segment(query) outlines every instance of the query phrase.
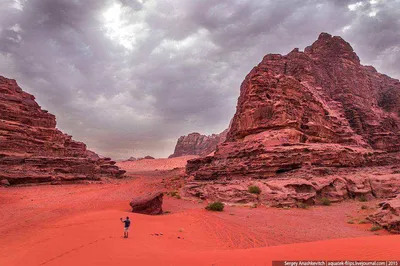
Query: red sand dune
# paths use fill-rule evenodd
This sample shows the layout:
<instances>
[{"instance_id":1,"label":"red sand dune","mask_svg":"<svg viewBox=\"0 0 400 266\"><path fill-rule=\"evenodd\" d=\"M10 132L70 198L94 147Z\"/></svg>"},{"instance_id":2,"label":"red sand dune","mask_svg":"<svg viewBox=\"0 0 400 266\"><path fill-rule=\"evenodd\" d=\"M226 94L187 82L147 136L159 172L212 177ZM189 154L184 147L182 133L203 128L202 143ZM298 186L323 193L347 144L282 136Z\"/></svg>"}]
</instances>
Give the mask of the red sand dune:
<instances>
[{"instance_id":1,"label":"red sand dune","mask_svg":"<svg viewBox=\"0 0 400 266\"><path fill-rule=\"evenodd\" d=\"M269 265L272 260L305 259L334 259L338 260L351 259L363 260L372 259L399 259L400 253L398 247L400 236L393 236L383 231L377 231L378 236L368 230L371 224L348 224L348 219L362 220L375 208L377 201L365 202L349 201L327 207L313 207L307 210L300 209L252 208L227 206L223 213L214 213L204 210L205 203L194 202L165 197L164 210L172 213L159 216L149 216L130 213L129 201L133 196L162 188L160 177L151 178L145 177L115 181L103 184L23 187L0 188L0 265L178 265ZM122 224L118 219L129 215L132 220L132 227L129 240L122 238ZM367 204L371 209L361 210L361 204Z\"/></svg>"},{"instance_id":2,"label":"red sand dune","mask_svg":"<svg viewBox=\"0 0 400 266\"><path fill-rule=\"evenodd\" d=\"M175 168L183 168L186 166L186 162L191 159L197 158L199 156L191 155L177 157L173 158L147 159L143 159L136 161L122 161L117 163L116 165L129 172L141 172L159 170L171 170Z\"/></svg>"}]
</instances>

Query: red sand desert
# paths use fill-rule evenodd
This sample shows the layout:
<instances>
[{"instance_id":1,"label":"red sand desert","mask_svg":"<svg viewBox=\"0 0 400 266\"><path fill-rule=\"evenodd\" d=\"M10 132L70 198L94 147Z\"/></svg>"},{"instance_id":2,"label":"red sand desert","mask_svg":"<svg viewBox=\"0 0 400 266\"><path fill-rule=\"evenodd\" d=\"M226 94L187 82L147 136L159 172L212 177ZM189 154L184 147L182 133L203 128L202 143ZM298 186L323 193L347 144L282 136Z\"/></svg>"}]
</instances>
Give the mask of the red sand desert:
<instances>
[{"instance_id":1,"label":"red sand desert","mask_svg":"<svg viewBox=\"0 0 400 266\"><path fill-rule=\"evenodd\" d=\"M375 209L378 201L360 202L351 200L329 206L318 206L307 209L283 209L262 207L254 208L227 206L224 212L219 213L209 212L204 209L206 202L198 202L164 196L164 209L167 213L160 216L152 216L130 213L129 201L132 197L156 190L166 190L163 181L174 181L174 171L165 171L162 177L158 171L148 171L140 177L134 175L132 162L123 162L118 165L128 171L128 175L135 176L126 179L105 181L100 184L50 186L52 185L0 188L0 265L270 265L272 260L395 260L400 258L400 236L392 235L382 230L370 232L371 224L357 224ZM176 158L171 160L147 160L146 165L151 168L140 167L141 172L162 164L165 170L177 167ZM118 218L130 216L133 223L128 240L123 238L123 226ZM362 210L360 205L368 205L368 210ZM349 220L356 221L352 225ZM168 168L168 161L172 162Z\"/></svg>"}]
</instances>

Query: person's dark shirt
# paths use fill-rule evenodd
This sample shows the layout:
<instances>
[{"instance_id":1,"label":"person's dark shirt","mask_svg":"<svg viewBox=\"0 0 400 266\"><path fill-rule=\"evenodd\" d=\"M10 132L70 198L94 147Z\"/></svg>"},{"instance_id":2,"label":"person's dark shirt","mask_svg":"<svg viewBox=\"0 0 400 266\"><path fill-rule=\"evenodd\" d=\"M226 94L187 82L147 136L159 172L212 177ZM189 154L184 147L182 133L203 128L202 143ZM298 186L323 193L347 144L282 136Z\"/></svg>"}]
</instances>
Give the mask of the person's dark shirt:
<instances>
[{"instance_id":1,"label":"person's dark shirt","mask_svg":"<svg viewBox=\"0 0 400 266\"><path fill-rule=\"evenodd\" d=\"M125 220L123 221L125 225L125 227L129 227L130 225L130 220Z\"/></svg>"}]
</instances>

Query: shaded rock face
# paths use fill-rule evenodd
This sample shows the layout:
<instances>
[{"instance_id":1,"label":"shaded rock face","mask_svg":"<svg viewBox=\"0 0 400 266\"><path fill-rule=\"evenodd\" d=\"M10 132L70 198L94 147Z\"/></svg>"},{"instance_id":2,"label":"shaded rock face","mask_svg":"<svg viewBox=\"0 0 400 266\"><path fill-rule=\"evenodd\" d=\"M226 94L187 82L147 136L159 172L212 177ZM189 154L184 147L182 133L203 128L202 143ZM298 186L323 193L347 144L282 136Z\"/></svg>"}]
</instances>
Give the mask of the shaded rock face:
<instances>
[{"instance_id":1,"label":"shaded rock face","mask_svg":"<svg viewBox=\"0 0 400 266\"><path fill-rule=\"evenodd\" d=\"M134 198L130 203L131 209L132 207L132 212L137 213L152 215L158 215L163 213L162 207L163 199L163 194L162 192L158 192L150 195Z\"/></svg>"},{"instance_id":2,"label":"shaded rock face","mask_svg":"<svg viewBox=\"0 0 400 266\"><path fill-rule=\"evenodd\" d=\"M233 117L226 141L218 145L214 155L188 161L187 174L194 177L195 182L203 182L201 187L210 185L210 189L206 189L210 197L222 194L211 188L223 180L227 186L242 183L247 179L268 180L272 179L281 180L281 185L285 187L286 178L296 178L309 179L320 176L319 171L326 171L333 175L341 168L375 167L400 163L400 82L377 72L372 66L362 66L358 57L350 45L341 38L322 33L317 40L303 52L296 49L286 55L270 54L265 56L260 64L251 70L242 83L235 116ZM332 182L338 194L344 185L346 191L353 184L348 179ZM319 192L318 185L303 184L314 194L313 202ZM276 190L268 200L276 199L280 201ZM186 192L190 193L195 189L188 187Z\"/></svg>"},{"instance_id":3,"label":"shaded rock face","mask_svg":"<svg viewBox=\"0 0 400 266\"><path fill-rule=\"evenodd\" d=\"M369 217L370 218L368 219L377 224L391 232L395 233L400 234L400 195L396 195L398 196L394 198L386 201L380 204L380 209L375 213Z\"/></svg>"},{"instance_id":4,"label":"shaded rock face","mask_svg":"<svg viewBox=\"0 0 400 266\"><path fill-rule=\"evenodd\" d=\"M22 91L15 81L0 76L0 179L7 179L11 185L25 183L35 183L57 181L70 181L90 179L98 179L102 177L120 177L125 171L121 170L108 158L101 158L95 153L87 149L84 143L75 141L69 136L56 129L56 121L55 116L42 109L36 102L34 96Z\"/></svg>"},{"instance_id":5,"label":"shaded rock face","mask_svg":"<svg viewBox=\"0 0 400 266\"><path fill-rule=\"evenodd\" d=\"M215 151L217 145L225 141L228 129L219 134L213 134L209 136L198 134L200 133L191 133L186 136L181 136L178 140L173 154L168 157L171 158L188 155L194 155L205 156Z\"/></svg>"}]
</instances>

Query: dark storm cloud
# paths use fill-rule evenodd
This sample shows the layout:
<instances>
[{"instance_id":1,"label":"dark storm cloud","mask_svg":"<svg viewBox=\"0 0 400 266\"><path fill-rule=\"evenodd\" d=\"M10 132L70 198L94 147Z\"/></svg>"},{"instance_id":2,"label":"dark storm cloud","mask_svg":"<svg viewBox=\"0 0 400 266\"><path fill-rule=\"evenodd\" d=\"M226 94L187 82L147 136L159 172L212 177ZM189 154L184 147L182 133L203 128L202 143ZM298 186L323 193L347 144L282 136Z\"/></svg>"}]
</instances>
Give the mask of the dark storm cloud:
<instances>
[{"instance_id":1,"label":"dark storm cloud","mask_svg":"<svg viewBox=\"0 0 400 266\"><path fill-rule=\"evenodd\" d=\"M35 95L41 105L56 115L60 129L85 143L98 153L116 158L147 155L166 156L172 153L175 142L180 135L195 131L210 134L225 129L234 113L240 85L246 74L268 53L287 53L295 47L303 48L311 44L322 31L342 36L352 44L364 64L372 64L380 71L399 78L400 56L400 3L396 0L379 1L311 0L272 1L212 0L181 1L177 0L17 0L0 0L0 75L16 78L23 89Z\"/></svg>"}]
</instances>

